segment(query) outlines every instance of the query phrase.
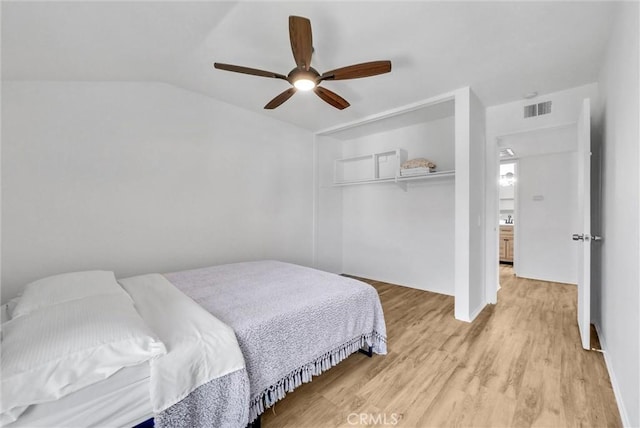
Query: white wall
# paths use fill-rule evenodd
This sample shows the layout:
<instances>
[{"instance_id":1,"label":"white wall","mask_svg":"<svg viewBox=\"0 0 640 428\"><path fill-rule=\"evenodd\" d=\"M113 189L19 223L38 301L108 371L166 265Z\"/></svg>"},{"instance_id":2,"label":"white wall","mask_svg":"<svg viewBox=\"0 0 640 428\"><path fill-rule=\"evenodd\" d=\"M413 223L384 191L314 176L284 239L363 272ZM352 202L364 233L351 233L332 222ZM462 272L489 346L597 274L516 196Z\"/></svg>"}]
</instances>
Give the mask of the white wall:
<instances>
[{"instance_id":1,"label":"white wall","mask_svg":"<svg viewBox=\"0 0 640 428\"><path fill-rule=\"evenodd\" d=\"M351 274L450 295L454 295L454 182L451 176L426 180L407 182L406 191L394 183L380 183L361 185L345 186L342 191L343 272ZM409 159L425 157L435 162L438 170L454 170L454 123L453 116L416 125L404 127L343 142L343 157L387 151L400 147L406 150Z\"/></svg>"},{"instance_id":2,"label":"white wall","mask_svg":"<svg viewBox=\"0 0 640 428\"><path fill-rule=\"evenodd\" d=\"M486 262L485 245L485 215L486 175L485 164L486 142L486 119L485 108L473 91L470 91L469 140L470 170L469 175L470 182L469 193L469 258L469 314L471 321L477 316L487 303L486 299L485 280L486 276L485 267Z\"/></svg>"},{"instance_id":3,"label":"white wall","mask_svg":"<svg viewBox=\"0 0 640 428\"><path fill-rule=\"evenodd\" d=\"M639 211L640 180L638 171L639 159L639 51L639 6L637 2L630 2L620 5L599 80L603 103L602 164L602 269L600 281L593 284L599 297L598 308L594 322L598 328L613 385L625 425L640 427L640 339L639 335L640 327L640 283L639 262L640 258Z\"/></svg>"},{"instance_id":4,"label":"white wall","mask_svg":"<svg viewBox=\"0 0 640 428\"><path fill-rule=\"evenodd\" d=\"M315 215L314 254L314 266L319 269L339 274L343 273L343 256L342 233L343 215L342 200L342 187L333 187L334 160L343 157L342 141L326 136L316 136L314 144L315 148L315 178L317 186L314 211Z\"/></svg>"},{"instance_id":5,"label":"white wall","mask_svg":"<svg viewBox=\"0 0 640 428\"><path fill-rule=\"evenodd\" d=\"M456 167L455 190L455 314L456 318L465 321L472 321L486 304L485 257L485 206L486 188L485 153L486 149L485 134L485 109L470 88L463 88L456 91L455 104L455 159Z\"/></svg>"},{"instance_id":6,"label":"white wall","mask_svg":"<svg viewBox=\"0 0 640 428\"><path fill-rule=\"evenodd\" d=\"M577 231L577 152L567 152L525 157L518 160L518 206L517 233L515 237L515 252L517 256L517 275L525 278L577 284L577 255L576 246L570 236Z\"/></svg>"},{"instance_id":7,"label":"white wall","mask_svg":"<svg viewBox=\"0 0 640 428\"><path fill-rule=\"evenodd\" d=\"M563 125L576 123L583 98L597 99L598 87L597 83L589 84L552 93L548 94L541 94L532 99L525 99L495 106L487 107L487 135L495 138L501 136ZM550 114L524 119L523 112L523 106L552 100L552 111Z\"/></svg>"},{"instance_id":8,"label":"white wall","mask_svg":"<svg viewBox=\"0 0 640 428\"><path fill-rule=\"evenodd\" d=\"M83 269L110 269L121 277L140 273L169 271L249 259L275 258L310 265L312 261L312 135L307 131L160 83L2 82L2 301L12 298L25 283L50 274Z\"/></svg>"}]
</instances>

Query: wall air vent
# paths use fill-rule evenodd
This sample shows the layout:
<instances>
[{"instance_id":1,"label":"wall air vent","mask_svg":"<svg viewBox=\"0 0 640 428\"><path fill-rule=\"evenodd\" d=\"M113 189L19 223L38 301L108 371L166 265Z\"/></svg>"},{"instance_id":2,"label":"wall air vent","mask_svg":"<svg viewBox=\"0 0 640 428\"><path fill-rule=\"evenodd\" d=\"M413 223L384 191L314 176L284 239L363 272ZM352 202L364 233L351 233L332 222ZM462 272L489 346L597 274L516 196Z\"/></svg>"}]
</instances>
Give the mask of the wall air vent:
<instances>
[{"instance_id":1,"label":"wall air vent","mask_svg":"<svg viewBox=\"0 0 640 428\"><path fill-rule=\"evenodd\" d=\"M551 108L552 102L548 101L546 102L524 106L524 118L528 118L551 113Z\"/></svg>"},{"instance_id":2,"label":"wall air vent","mask_svg":"<svg viewBox=\"0 0 640 428\"><path fill-rule=\"evenodd\" d=\"M546 101L548 102L539 103L538 106L538 115L542 115L551 113L551 108L552 102L550 101Z\"/></svg>"},{"instance_id":3,"label":"wall air vent","mask_svg":"<svg viewBox=\"0 0 640 428\"><path fill-rule=\"evenodd\" d=\"M524 107L524 118L528 118L537 116L538 115L537 110L537 104L533 104Z\"/></svg>"}]
</instances>

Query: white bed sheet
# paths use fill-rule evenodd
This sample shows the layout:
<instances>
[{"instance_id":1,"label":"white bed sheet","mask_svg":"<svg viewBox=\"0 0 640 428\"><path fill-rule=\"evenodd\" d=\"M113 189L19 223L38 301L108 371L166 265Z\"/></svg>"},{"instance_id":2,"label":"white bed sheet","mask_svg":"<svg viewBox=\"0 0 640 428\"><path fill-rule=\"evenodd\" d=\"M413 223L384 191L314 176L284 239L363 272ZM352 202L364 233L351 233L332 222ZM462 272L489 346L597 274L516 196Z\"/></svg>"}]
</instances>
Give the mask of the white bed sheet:
<instances>
[{"instance_id":1,"label":"white bed sheet","mask_svg":"<svg viewBox=\"0 0 640 428\"><path fill-rule=\"evenodd\" d=\"M168 353L150 360L151 374L150 398L153 411L159 413L178 403L199 387L213 380L245 368L244 358L233 329L218 319L179 290L161 274L148 274L119 280L120 283L133 299L139 314L165 345Z\"/></svg>"},{"instance_id":2,"label":"white bed sheet","mask_svg":"<svg viewBox=\"0 0 640 428\"><path fill-rule=\"evenodd\" d=\"M20 417L17 421L4 426L11 428L26 427L124 427L129 428L154 416L150 400L150 369L149 362L145 363L122 369L103 381L91 385L55 401L30 406Z\"/></svg>"}]
</instances>

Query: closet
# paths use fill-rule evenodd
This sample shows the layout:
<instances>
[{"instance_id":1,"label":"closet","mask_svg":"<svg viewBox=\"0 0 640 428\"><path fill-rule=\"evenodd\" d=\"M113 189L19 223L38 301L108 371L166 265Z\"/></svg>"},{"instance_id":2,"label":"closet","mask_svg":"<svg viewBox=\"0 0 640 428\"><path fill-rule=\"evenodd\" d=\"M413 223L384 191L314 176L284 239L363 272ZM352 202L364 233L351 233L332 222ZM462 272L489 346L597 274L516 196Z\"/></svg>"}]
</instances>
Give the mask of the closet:
<instances>
[{"instance_id":1,"label":"closet","mask_svg":"<svg viewBox=\"0 0 640 428\"><path fill-rule=\"evenodd\" d=\"M470 256L472 246L482 250L483 218L482 200L470 194L473 186L482 191L484 184L484 109L468 87L457 91L316 133L315 142L315 263L318 268L456 296L456 317L467 320L471 319L470 302L481 309L484 304L481 275L470 284L470 273L482 268L477 254ZM401 167L406 160L425 158L436 164L435 168L411 175ZM480 216L471 223L471 213Z\"/></svg>"}]
</instances>

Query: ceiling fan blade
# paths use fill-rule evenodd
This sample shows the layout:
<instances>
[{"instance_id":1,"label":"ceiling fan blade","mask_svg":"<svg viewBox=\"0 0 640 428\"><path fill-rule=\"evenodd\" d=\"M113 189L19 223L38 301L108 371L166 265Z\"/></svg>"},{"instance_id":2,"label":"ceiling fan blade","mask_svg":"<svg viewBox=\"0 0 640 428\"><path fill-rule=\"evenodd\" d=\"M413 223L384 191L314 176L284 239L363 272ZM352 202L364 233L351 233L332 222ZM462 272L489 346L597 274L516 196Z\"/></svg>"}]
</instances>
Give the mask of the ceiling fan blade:
<instances>
[{"instance_id":1,"label":"ceiling fan blade","mask_svg":"<svg viewBox=\"0 0 640 428\"><path fill-rule=\"evenodd\" d=\"M268 103L264 106L264 109L275 109L289 99L296 91L296 89L292 87L281 93L274 98Z\"/></svg>"},{"instance_id":2,"label":"ceiling fan blade","mask_svg":"<svg viewBox=\"0 0 640 428\"><path fill-rule=\"evenodd\" d=\"M220 63L214 63L214 67L217 69L241 73L258 76L265 77L282 79L287 80L287 77L281 74L262 70L246 67L228 64Z\"/></svg>"},{"instance_id":3,"label":"ceiling fan blade","mask_svg":"<svg viewBox=\"0 0 640 428\"><path fill-rule=\"evenodd\" d=\"M351 105L343 98L337 94L325 88L318 86L314 87L314 92L322 99L329 104L338 109L343 110Z\"/></svg>"},{"instance_id":4,"label":"ceiling fan blade","mask_svg":"<svg viewBox=\"0 0 640 428\"><path fill-rule=\"evenodd\" d=\"M360 78L372 76L387 73L391 71L391 61L376 61L358 64L340 68L326 72L321 75L320 80L340 80Z\"/></svg>"},{"instance_id":5,"label":"ceiling fan blade","mask_svg":"<svg viewBox=\"0 0 640 428\"><path fill-rule=\"evenodd\" d=\"M290 41L293 55L298 68L306 70L309 70L313 49L311 24L309 19L303 17L293 16L289 16L289 25Z\"/></svg>"}]
</instances>

